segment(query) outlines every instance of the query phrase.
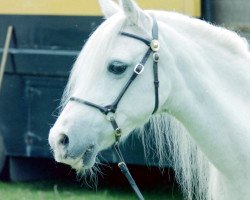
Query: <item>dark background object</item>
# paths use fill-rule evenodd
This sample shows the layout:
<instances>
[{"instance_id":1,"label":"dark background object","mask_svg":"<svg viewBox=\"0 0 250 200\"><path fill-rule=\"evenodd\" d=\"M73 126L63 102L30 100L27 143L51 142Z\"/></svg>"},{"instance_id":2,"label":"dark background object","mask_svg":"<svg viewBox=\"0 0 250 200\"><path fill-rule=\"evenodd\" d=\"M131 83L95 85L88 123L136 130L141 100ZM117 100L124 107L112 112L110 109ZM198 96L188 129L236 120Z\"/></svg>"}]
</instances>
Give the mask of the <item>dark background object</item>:
<instances>
[{"instance_id":1,"label":"dark background object","mask_svg":"<svg viewBox=\"0 0 250 200\"><path fill-rule=\"evenodd\" d=\"M102 21L102 17L54 16L35 16L13 15L0 15L0 46L3 46L7 28L11 24L14 28L13 36L11 42L8 59L0 95L0 131L4 141L6 161L8 165L9 176L11 180L24 180L49 176L44 170L40 170L32 164L32 158L52 158L48 141L48 135L50 127L54 124L59 111L58 106L72 66L85 41L91 33ZM137 136L130 136L128 140L129 145L124 156L128 164L145 165L145 161L141 142ZM110 149L101 153L104 160L113 163L118 162ZM153 152L151 157L147 159L149 164L154 166L157 162L153 157ZM121 149L125 152L126 143ZM0 54L2 53L2 49L0 49ZM165 166L169 166L168 162Z\"/></svg>"},{"instance_id":2,"label":"dark background object","mask_svg":"<svg viewBox=\"0 0 250 200\"><path fill-rule=\"evenodd\" d=\"M212 13L212 1L210 0L203 0L202 3L202 17L205 21L209 22L213 22Z\"/></svg>"}]
</instances>

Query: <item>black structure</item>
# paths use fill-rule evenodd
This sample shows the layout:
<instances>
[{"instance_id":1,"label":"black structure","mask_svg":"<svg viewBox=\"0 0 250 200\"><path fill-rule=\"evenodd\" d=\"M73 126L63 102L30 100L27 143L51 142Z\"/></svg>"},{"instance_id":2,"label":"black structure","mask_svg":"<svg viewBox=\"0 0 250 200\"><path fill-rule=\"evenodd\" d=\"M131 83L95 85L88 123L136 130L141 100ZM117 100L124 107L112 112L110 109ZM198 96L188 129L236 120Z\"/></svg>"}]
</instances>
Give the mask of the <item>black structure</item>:
<instances>
[{"instance_id":1,"label":"black structure","mask_svg":"<svg viewBox=\"0 0 250 200\"><path fill-rule=\"evenodd\" d=\"M15 180L20 180L41 177L45 168L37 161L37 157L45 162L44 158L53 158L47 141L49 130L55 121L58 113L58 106L72 66L85 41L91 33L102 21L101 17L54 16L10 15L0 15L0 56L2 53L7 29L9 25L13 26L13 31L6 68L0 93L0 174L4 163L4 159L9 172L10 179ZM144 165L143 147L136 136L131 136L128 141L129 146L126 150L125 160L129 164L137 164ZM116 158L110 150L102 152L102 156L108 161L112 163L117 162ZM150 165L156 165L152 157L149 161ZM126 145L120 150L126 149Z\"/></svg>"}]
</instances>

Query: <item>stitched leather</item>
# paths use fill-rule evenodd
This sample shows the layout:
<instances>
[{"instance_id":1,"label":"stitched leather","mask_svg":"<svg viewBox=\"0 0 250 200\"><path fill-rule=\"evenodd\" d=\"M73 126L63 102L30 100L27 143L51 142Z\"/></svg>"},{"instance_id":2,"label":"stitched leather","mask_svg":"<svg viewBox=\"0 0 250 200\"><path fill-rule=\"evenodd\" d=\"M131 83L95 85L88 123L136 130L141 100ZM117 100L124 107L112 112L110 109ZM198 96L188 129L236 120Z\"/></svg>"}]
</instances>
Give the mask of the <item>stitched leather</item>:
<instances>
[{"instance_id":1,"label":"stitched leather","mask_svg":"<svg viewBox=\"0 0 250 200\"><path fill-rule=\"evenodd\" d=\"M130 185L136 194L139 200L144 200L144 198L137 185L129 171L128 167L126 166L128 165L126 165L121 152L119 147L118 140L113 146L114 151L116 154L117 158L119 161L118 167L119 167L121 171L127 179Z\"/></svg>"},{"instance_id":2,"label":"stitched leather","mask_svg":"<svg viewBox=\"0 0 250 200\"><path fill-rule=\"evenodd\" d=\"M136 39L137 40L139 40L146 44L148 46L150 46L151 40L149 39L143 38L139 36L129 33L125 32L120 32L121 35Z\"/></svg>"}]
</instances>

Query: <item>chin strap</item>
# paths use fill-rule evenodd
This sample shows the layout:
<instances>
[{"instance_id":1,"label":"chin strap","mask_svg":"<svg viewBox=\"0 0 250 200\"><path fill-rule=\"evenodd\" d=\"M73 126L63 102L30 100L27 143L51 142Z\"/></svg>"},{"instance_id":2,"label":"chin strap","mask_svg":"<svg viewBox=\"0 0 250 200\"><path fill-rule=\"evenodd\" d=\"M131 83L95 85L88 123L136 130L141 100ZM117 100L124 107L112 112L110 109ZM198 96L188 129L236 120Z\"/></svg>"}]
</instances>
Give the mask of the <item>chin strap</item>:
<instances>
[{"instance_id":1,"label":"chin strap","mask_svg":"<svg viewBox=\"0 0 250 200\"><path fill-rule=\"evenodd\" d=\"M116 141L113 146L114 151L116 156L118 160L118 167L119 167L121 171L127 179L130 185L136 194L139 200L144 200L144 198L138 187L131 174L125 162L120 149L119 147L119 143L122 132L121 127L120 129L116 121L114 116L111 116L109 119L107 118L111 123L112 127L113 127Z\"/></svg>"}]
</instances>

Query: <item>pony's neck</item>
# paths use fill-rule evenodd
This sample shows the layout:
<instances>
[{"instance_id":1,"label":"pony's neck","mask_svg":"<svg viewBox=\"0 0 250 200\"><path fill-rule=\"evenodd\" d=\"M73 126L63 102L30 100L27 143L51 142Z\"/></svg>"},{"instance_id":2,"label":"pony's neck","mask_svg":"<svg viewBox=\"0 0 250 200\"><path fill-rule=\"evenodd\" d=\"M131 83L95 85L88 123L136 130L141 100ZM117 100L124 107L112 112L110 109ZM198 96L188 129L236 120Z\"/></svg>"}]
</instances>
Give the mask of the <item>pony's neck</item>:
<instances>
[{"instance_id":1,"label":"pony's neck","mask_svg":"<svg viewBox=\"0 0 250 200\"><path fill-rule=\"evenodd\" d=\"M201 34L195 33L196 37L195 40L191 32L192 27L188 27L189 31L182 35L181 29L166 26L164 38L166 47L161 47L172 50L165 53L164 57L169 58L169 52L171 52L175 60L163 67L168 69L168 74L171 74L171 90L169 97L164 106L166 110L183 124L203 152L219 171L223 172L227 177L238 176L242 176L250 166L249 154L250 148L249 144L250 140L249 130L250 110L249 102L250 98L250 64L249 54L245 52L246 47L240 51L240 46L242 46L242 40L235 37L236 41L231 41L231 44L236 43L230 50L228 47L223 46L224 42L217 43L213 38L198 43L197 41L201 40L204 30L200 30ZM219 33L217 29L211 26L211 30L215 35ZM171 63L173 67L168 67ZM243 169L238 169L240 165ZM242 174L234 173L237 171ZM237 45L237 38L239 44Z\"/></svg>"}]
</instances>

